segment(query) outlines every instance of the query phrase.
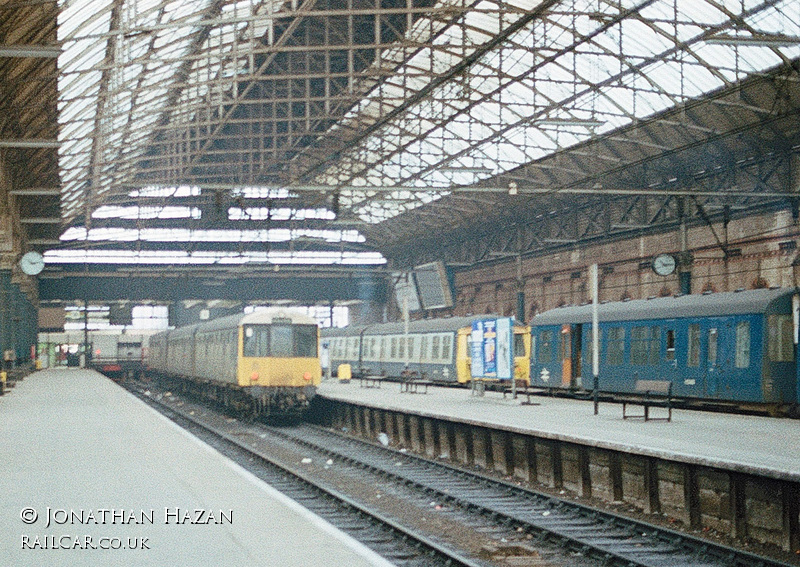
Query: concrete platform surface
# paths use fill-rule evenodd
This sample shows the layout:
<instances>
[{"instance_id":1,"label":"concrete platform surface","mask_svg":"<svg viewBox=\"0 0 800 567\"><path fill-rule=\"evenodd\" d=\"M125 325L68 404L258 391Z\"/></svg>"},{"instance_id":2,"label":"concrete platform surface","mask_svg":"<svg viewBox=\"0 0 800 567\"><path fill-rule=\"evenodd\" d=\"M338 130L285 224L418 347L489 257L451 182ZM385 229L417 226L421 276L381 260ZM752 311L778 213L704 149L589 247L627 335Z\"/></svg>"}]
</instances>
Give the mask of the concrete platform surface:
<instances>
[{"instance_id":1,"label":"concrete platform surface","mask_svg":"<svg viewBox=\"0 0 800 567\"><path fill-rule=\"evenodd\" d=\"M593 415L593 402L549 397L531 397L538 405L521 405L522 399L503 398L502 393L487 391L483 397L473 396L468 389L432 387L426 395L401 393L397 384L385 384L380 388L360 388L357 380L346 384L329 379L321 384L318 394L330 399L353 402L369 406L482 425L487 425L548 438L713 467L720 467L745 473L787 480L800 481L800 420L738 415L674 409L672 421L622 420L622 404L600 402L598 416ZM666 410L653 408L651 416L666 415Z\"/></svg>"},{"instance_id":2,"label":"concrete platform surface","mask_svg":"<svg viewBox=\"0 0 800 567\"><path fill-rule=\"evenodd\" d=\"M315 515L291 501L202 442L191 436L112 382L91 370L57 369L38 372L26 378L8 395L0 398L0 472L3 490L0 494L0 565L15 566L237 566L303 567L316 565L357 567L390 564Z\"/></svg>"}]
</instances>

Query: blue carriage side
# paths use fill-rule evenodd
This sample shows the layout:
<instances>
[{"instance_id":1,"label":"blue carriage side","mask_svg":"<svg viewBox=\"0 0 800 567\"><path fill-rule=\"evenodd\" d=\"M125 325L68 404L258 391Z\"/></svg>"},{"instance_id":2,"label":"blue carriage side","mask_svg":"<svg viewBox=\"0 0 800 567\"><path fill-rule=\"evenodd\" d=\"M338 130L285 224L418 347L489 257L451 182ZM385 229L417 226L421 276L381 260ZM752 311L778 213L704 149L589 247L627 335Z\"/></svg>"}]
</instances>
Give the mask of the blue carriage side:
<instances>
[{"instance_id":1,"label":"blue carriage side","mask_svg":"<svg viewBox=\"0 0 800 567\"><path fill-rule=\"evenodd\" d=\"M750 404L795 405L798 400L796 329L797 323L793 314L796 291L788 289L765 289L712 294L657 298L600 304L598 309L600 338L599 390L612 393L632 393L637 380L665 380L671 382L673 394L686 399ZM532 321L531 381L533 386L570 390L591 389L593 385L592 356L592 305L559 308L535 316Z\"/></svg>"}]
</instances>

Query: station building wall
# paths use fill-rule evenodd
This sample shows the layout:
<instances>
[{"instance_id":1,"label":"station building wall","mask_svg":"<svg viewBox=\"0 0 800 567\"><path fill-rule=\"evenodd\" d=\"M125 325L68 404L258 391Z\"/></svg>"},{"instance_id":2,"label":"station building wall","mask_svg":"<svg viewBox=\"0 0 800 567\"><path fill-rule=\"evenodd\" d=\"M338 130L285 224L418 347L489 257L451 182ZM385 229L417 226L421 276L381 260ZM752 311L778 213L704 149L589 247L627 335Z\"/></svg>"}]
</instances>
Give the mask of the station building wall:
<instances>
[{"instance_id":1,"label":"station building wall","mask_svg":"<svg viewBox=\"0 0 800 567\"><path fill-rule=\"evenodd\" d=\"M582 244L574 248L522 258L522 277L527 321L536 313L567 304L579 304L590 301L589 266L596 261L600 268L600 300L614 301L671 295L680 293L678 270L668 276L655 275L650 262L659 253L678 253L680 249L680 233L677 228L669 232L639 236L596 244ZM691 293L733 291L740 288L751 289L762 287L789 287L797 285L800 267L793 265L797 257L800 264L797 247L798 230L790 211L786 210L731 220L726 230L722 223L690 227L687 233L688 250L693 256L691 267ZM511 316L516 314L518 289L516 259L456 273L456 304L452 311L453 315L492 313ZM728 255L727 260L717 240L727 244Z\"/></svg>"}]
</instances>

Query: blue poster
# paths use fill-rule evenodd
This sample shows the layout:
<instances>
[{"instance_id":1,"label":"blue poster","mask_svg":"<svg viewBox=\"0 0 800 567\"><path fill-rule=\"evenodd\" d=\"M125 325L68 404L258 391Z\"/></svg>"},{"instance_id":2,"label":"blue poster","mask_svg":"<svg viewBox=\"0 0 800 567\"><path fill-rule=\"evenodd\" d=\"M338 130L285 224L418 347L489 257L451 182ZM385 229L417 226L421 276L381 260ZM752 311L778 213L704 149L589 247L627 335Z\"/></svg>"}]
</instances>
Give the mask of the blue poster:
<instances>
[{"instance_id":1,"label":"blue poster","mask_svg":"<svg viewBox=\"0 0 800 567\"><path fill-rule=\"evenodd\" d=\"M470 342L471 366L471 374L473 378L488 378L511 379L513 372L513 355L512 351L513 339L513 327L511 318L504 318L495 320L473 321Z\"/></svg>"},{"instance_id":2,"label":"blue poster","mask_svg":"<svg viewBox=\"0 0 800 567\"><path fill-rule=\"evenodd\" d=\"M496 357L497 347L497 343L496 320L488 320L483 322L483 355L484 375L488 377L492 377L496 376L497 368L497 361Z\"/></svg>"}]
</instances>

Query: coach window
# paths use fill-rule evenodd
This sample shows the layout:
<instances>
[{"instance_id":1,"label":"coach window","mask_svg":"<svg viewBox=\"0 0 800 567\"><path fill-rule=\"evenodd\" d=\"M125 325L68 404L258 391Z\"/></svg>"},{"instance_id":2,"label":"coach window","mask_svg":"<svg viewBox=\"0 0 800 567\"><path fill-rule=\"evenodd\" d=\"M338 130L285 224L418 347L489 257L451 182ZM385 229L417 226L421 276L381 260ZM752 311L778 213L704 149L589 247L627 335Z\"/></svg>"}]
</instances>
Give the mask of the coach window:
<instances>
[{"instance_id":1,"label":"coach window","mask_svg":"<svg viewBox=\"0 0 800 567\"><path fill-rule=\"evenodd\" d=\"M539 336L540 338L540 343L538 347L538 362L544 364L551 362L552 349L553 335L553 331L542 331Z\"/></svg>"},{"instance_id":2,"label":"coach window","mask_svg":"<svg viewBox=\"0 0 800 567\"><path fill-rule=\"evenodd\" d=\"M631 345L630 360L631 364L643 365L646 364L647 358L647 327L634 327L631 331Z\"/></svg>"},{"instance_id":3,"label":"coach window","mask_svg":"<svg viewBox=\"0 0 800 567\"><path fill-rule=\"evenodd\" d=\"M586 327L584 333L585 341L585 345L582 350L585 362L591 369L593 352L593 333L592 326L590 325ZM602 361L603 337L603 329L599 329L598 340L598 345L600 356Z\"/></svg>"},{"instance_id":4,"label":"coach window","mask_svg":"<svg viewBox=\"0 0 800 567\"><path fill-rule=\"evenodd\" d=\"M407 355L409 360L413 360L414 356L414 354L415 348L414 350L415 337L407 337Z\"/></svg>"},{"instance_id":5,"label":"coach window","mask_svg":"<svg viewBox=\"0 0 800 567\"><path fill-rule=\"evenodd\" d=\"M609 329L608 330L606 348L606 361L608 365L621 365L624 363L625 329L622 327L614 327Z\"/></svg>"},{"instance_id":6,"label":"coach window","mask_svg":"<svg viewBox=\"0 0 800 567\"><path fill-rule=\"evenodd\" d=\"M741 321L737 324L736 333L736 353L735 364L736 368L748 368L750 364L750 321Z\"/></svg>"},{"instance_id":7,"label":"coach window","mask_svg":"<svg viewBox=\"0 0 800 567\"><path fill-rule=\"evenodd\" d=\"M631 364L640 365L656 365L659 359L660 339L660 327L655 326L649 327L644 326L631 328Z\"/></svg>"},{"instance_id":8,"label":"coach window","mask_svg":"<svg viewBox=\"0 0 800 567\"><path fill-rule=\"evenodd\" d=\"M398 358L402 361L406 360L405 359L405 352L406 338L402 336L399 340L398 351Z\"/></svg>"},{"instance_id":9,"label":"coach window","mask_svg":"<svg viewBox=\"0 0 800 567\"><path fill-rule=\"evenodd\" d=\"M443 336L441 342L441 358L445 361L449 361L450 357L451 345L451 336Z\"/></svg>"},{"instance_id":10,"label":"coach window","mask_svg":"<svg viewBox=\"0 0 800 567\"><path fill-rule=\"evenodd\" d=\"M438 361L440 354L440 346L441 338L437 335L433 335L431 343L431 361L434 362Z\"/></svg>"},{"instance_id":11,"label":"coach window","mask_svg":"<svg viewBox=\"0 0 800 567\"><path fill-rule=\"evenodd\" d=\"M268 326L259 325L257 326L244 326L244 335L243 356L248 357L263 357L268 356L269 340L270 330Z\"/></svg>"},{"instance_id":12,"label":"coach window","mask_svg":"<svg viewBox=\"0 0 800 567\"><path fill-rule=\"evenodd\" d=\"M700 361L700 329L699 324L689 324L687 356L687 366L692 367L699 367Z\"/></svg>"},{"instance_id":13,"label":"coach window","mask_svg":"<svg viewBox=\"0 0 800 567\"><path fill-rule=\"evenodd\" d=\"M420 342L420 352L419 356L421 361L427 361L429 357L428 347L429 343L428 336L422 336Z\"/></svg>"},{"instance_id":14,"label":"coach window","mask_svg":"<svg viewBox=\"0 0 800 567\"><path fill-rule=\"evenodd\" d=\"M397 337L391 337L391 342L390 340L391 347L390 356L390 360L395 360L397 357Z\"/></svg>"},{"instance_id":15,"label":"coach window","mask_svg":"<svg viewBox=\"0 0 800 567\"><path fill-rule=\"evenodd\" d=\"M666 360L670 361L675 360L675 330L669 328L666 332Z\"/></svg>"},{"instance_id":16,"label":"coach window","mask_svg":"<svg viewBox=\"0 0 800 567\"><path fill-rule=\"evenodd\" d=\"M790 362L794 360L793 335L792 321L791 315L770 315L768 318L768 349L770 360L774 362Z\"/></svg>"}]
</instances>

